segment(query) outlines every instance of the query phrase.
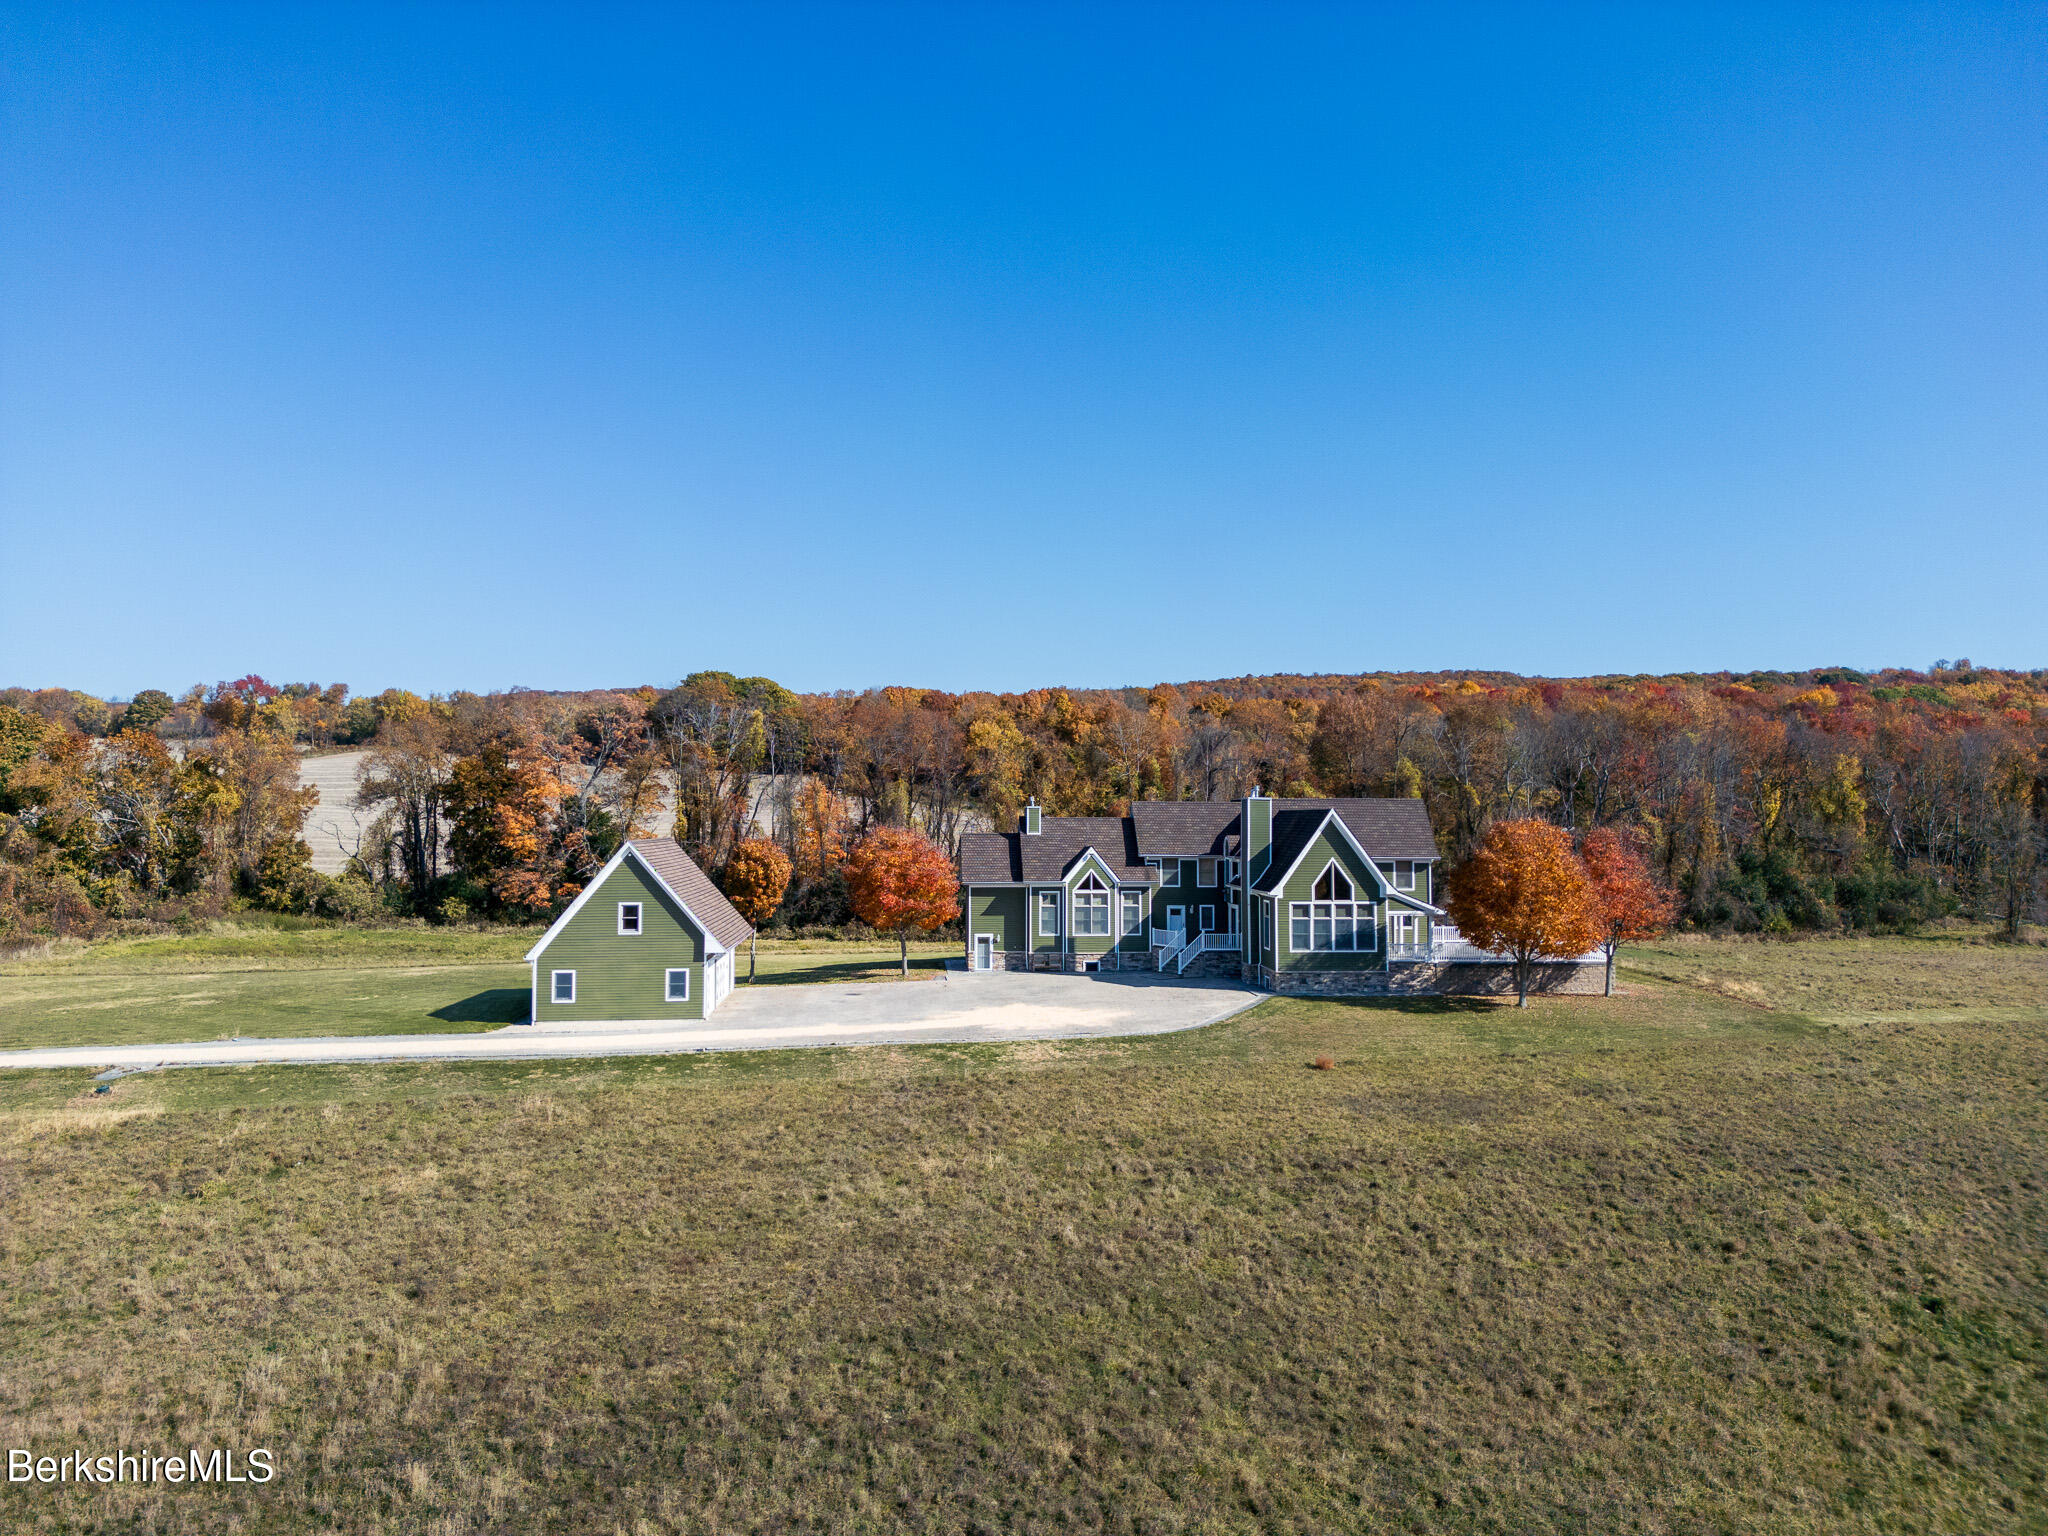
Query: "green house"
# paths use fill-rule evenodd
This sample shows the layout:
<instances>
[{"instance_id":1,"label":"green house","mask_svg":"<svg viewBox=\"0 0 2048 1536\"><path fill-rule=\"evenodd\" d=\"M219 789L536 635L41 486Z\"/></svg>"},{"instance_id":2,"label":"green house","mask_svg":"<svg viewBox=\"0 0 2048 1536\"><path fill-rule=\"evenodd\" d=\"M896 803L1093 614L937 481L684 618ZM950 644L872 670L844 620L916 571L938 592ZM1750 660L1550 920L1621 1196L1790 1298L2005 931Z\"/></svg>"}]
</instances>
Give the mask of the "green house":
<instances>
[{"instance_id":1,"label":"green house","mask_svg":"<svg viewBox=\"0 0 2048 1536\"><path fill-rule=\"evenodd\" d=\"M668 838L646 838L625 842L528 953L532 979L532 1023L612 1022L661 1023L706 1020L733 988L735 951L754 930L681 848Z\"/></svg>"},{"instance_id":2,"label":"green house","mask_svg":"<svg viewBox=\"0 0 2048 1536\"><path fill-rule=\"evenodd\" d=\"M966 835L959 851L969 969L1158 970L1229 975L1278 991L1341 992L1432 991L1440 976L1442 911L1433 901L1438 856L1426 809L1415 799L1281 799L1253 794L1221 802L1134 802L1123 817L1051 817L1031 803L1014 831Z\"/></svg>"}]
</instances>

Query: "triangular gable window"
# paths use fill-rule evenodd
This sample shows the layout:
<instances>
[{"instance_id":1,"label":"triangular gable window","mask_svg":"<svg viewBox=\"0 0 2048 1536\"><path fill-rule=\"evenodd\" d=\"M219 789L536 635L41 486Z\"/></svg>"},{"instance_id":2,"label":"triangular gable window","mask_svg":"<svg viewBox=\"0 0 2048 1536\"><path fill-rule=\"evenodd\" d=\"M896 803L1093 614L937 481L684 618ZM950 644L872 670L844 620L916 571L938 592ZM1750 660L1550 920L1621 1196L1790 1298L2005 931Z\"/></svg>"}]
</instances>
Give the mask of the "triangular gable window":
<instances>
[{"instance_id":1,"label":"triangular gable window","mask_svg":"<svg viewBox=\"0 0 2048 1536\"><path fill-rule=\"evenodd\" d=\"M1355 899L1355 889L1347 875L1333 860L1314 884L1313 897L1319 901L1351 901Z\"/></svg>"}]
</instances>

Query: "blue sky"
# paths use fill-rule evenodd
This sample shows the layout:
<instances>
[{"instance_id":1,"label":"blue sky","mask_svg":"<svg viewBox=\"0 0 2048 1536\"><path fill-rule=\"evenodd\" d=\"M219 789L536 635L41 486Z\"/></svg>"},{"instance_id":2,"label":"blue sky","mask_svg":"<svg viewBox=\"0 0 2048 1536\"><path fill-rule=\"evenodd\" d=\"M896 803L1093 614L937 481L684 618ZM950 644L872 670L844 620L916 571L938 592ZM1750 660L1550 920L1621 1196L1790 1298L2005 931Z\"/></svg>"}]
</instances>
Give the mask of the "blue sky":
<instances>
[{"instance_id":1,"label":"blue sky","mask_svg":"<svg viewBox=\"0 0 2048 1536\"><path fill-rule=\"evenodd\" d=\"M0 548L0 680L121 694L243 674L427 690L658 684L705 666L770 675L794 687L1115 685L1283 670L1486 667L1552 674L1846 664L2048 663L2048 9L883 6L778 9L12 8L0 37Z\"/></svg>"}]
</instances>

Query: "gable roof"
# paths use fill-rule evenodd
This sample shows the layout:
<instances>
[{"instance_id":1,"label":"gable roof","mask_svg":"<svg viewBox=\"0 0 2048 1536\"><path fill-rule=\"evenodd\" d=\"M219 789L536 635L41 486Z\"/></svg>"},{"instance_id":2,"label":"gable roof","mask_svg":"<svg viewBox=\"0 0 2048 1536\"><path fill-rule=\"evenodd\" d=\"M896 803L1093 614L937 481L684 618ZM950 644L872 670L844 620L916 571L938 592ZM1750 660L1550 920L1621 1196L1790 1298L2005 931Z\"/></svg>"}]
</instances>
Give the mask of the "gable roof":
<instances>
[{"instance_id":1,"label":"gable roof","mask_svg":"<svg viewBox=\"0 0 2048 1536\"><path fill-rule=\"evenodd\" d=\"M622 845L525 955L527 961L535 960L627 857L633 857L696 926L705 933L708 949L717 953L731 949L753 935L754 929L682 849L669 838L634 839Z\"/></svg>"},{"instance_id":2,"label":"gable roof","mask_svg":"<svg viewBox=\"0 0 2048 1536\"><path fill-rule=\"evenodd\" d=\"M1143 866L1146 858L1241 856L1242 834L1240 801L1134 801L1126 817L1041 817L1041 833L1027 837L1021 831L970 833L961 837L958 863L962 884L1061 882L1082 850L1094 846L1122 882L1136 883L1147 879ZM1354 843L1373 860L1434 860L1438 855L1426 808L1420 799L1276 799L1272 801L1274 853L1267 873L1292 865L1329 812L1335 812ZM1285 838L1297 839L1291 848L1282 845Z\"/></svg>"},{"instance_id":3,"label":"gable roof","mask_svg":"<svg viewBox=\"0 0 2048 1536\"><path fill-rule=\"evenodd\" d=\"M959 863L962 884L1062 883L1076 858L1092 846L1120 882L1139 883L1148 878L1142 860L1138 855L1129 817L1054 817L1044 816L1037 836L1026 836L1019 831L964 834L960 840Z\"/></svg>"},{"instance_id":4,"label":"gable roof","mask_svg":"<svg viewBox=\"0 0 2048 1536\"><path fill-rule=\"evenodd\" d=\"M709 935L719 949L730 949L753 936L754 928L672 838L634 839L628 846Z\"/></svg>"},{"instance_id":5,"label":"gable roof","mask_svg":"<svg viewBox=\"0 0 2048 1536\"><path fill-rule=\"evenodd\" d=\"M1414 895L1396 891L1381 866L1382 862L1365 848L1332 802L1294 802L1285 811L1275 810L1273 854L1264 873L1251 885L1256 893L1271 893L1281 889L1295 871L1308 850L1327 829L1339 840L1348 843L1370 872L1381 897L1441 917L1444 911ZM1283 818L1285 822L1285 841L1281 840Z\"/></svg>"},{"instance_id":6,"label":"gable roof","mask_svg":"<svg viewBox=\"0 0 2048 1536\"><path fill-rule=\"evenodd\" d=\"M1256 891L1269 892L1278 888L1320 831L1329 815L1327 807L1311 809L1296 801L1287 810L1276 808L1273 814L1271 854L1266 869L1251 887Z\"/></svg>"},{"instance_id":7,"label":"gable roof","mask_svg":"<svg viewBox=\"0 0 2048 1536\"><path fill-rule=\"evenodd\" d=\"M1402 798L1276 799L1274 805L1276 825L1282 811L1330 809L1337 812L1357 843L1375 860L1431 860L1439 857L1426 806L1420 799Z\"/></svg>"},{"instance_id":8,"label":"gable roof","mask_svg":"<svg viewBox=\"0 0 2048 1536\"><path fill-rule=\"evenodd\" d=\"M1137 855L1142 858L1167 856L1235 856L1241 835L1239 802L1133 801L1129 811L1135 834Z\"/></svg>"}]
</instances>

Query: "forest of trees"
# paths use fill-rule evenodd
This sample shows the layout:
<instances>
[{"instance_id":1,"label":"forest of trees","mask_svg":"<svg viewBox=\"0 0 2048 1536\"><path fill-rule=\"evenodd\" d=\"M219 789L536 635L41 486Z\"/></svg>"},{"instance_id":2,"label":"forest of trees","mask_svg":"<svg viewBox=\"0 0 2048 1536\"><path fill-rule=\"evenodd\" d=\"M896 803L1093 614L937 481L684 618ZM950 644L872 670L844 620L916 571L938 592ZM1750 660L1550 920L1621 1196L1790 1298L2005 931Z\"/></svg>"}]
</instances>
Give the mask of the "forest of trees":
<instances>
[{"instance_id":1,"label":"forest of trees","mask_svg":"<svg viewBox=\"0 0 2048 1536\"><path fill-rule=\"evenodd\" d=\"M1483 673L1243 678L1120 690L950 694L910 687L800 695L766 679L700 671L671 687L424 697L398 690L354 699L343 685L273 685L256 676L118 703L63 689L0 689L0 941L210 919L247 907L356 920L540 920L561 909L621 840L673 812L676 838L714 875L750 833L779 841L794 871L778 924L840 926L851 920L843 863L857 840L876 827L909 827L951 850L965 829L1009 825L1030 795L1055 814L1114 814L1133 798L1231 799L1257 784L1278 795L1412 795L1425 801L1452 868L1502 819L1539 816L1577 836L1615 827L1641 847L1689 926L1740 931L1904 930L1949 915L1992 921L2013 937L2040 919L2048 860L2048 672L1981 669L1962 659L1919 671L1820 671L1546 680ZM358 790L369 828L342 878L315 873L303 834L315 794L298 784L302 751L354 744L366 750Z\"/></svg>"}]
</instances>

